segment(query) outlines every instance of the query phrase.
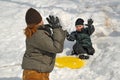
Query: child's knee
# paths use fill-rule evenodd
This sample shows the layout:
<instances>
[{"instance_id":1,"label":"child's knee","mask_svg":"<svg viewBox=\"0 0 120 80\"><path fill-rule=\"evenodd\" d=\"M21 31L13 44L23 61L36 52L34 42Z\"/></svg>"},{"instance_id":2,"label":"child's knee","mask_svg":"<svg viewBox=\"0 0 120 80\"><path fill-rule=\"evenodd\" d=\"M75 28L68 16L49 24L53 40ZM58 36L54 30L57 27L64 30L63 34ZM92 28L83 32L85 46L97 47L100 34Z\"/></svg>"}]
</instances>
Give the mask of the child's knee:
<instances>
[{"instance_id":1,"label":"child's knee","mask_svg":"<svg viewBox=\"0 0 120 80\"><path fill-rule=\"evenodd\" d=\"M93 55L95 53L95 49L91 47L91 48L88 49L88 53L89 55Z\"/></svg>"}]
</instances>

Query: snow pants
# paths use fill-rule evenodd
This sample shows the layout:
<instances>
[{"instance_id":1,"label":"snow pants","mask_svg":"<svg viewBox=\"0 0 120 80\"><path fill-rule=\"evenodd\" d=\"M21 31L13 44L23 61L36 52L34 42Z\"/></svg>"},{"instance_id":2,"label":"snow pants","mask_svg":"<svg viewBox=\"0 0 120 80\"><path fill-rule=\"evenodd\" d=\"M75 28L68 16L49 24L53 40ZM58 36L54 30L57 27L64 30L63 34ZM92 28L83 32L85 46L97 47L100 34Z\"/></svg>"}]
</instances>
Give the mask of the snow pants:
<instances>
[{"instance_id":1,"label":"snow pants","mask_svg":"<svg viewBox=\"0 0 120 80\"><path fill-rule=\"evenodd\" d=\"M24 70L23 73L23 80L49 80L49 73L43 73L32 70Z\"/></svg>"},{"instance_id":2,"label":"snow pants","mask_svg":"<svg viewBox=\"0 0 120 80\"><path fill-rule=\"evenodd\" d=\"M73 51L74 51L76 55L86 53L89 55L93 55L95 53L95 49L91 46L86 47L88 46L82 46L81 44L75 43L73 46Z\"/></svg>"}]
</instances>

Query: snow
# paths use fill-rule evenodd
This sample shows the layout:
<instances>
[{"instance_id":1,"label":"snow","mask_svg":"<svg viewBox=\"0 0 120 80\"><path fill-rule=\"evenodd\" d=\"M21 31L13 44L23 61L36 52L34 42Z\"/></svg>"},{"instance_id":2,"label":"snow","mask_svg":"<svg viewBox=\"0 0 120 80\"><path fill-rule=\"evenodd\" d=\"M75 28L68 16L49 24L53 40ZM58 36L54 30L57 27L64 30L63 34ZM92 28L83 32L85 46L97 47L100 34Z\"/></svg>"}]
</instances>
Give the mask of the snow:
<instances>
[{"instance_id":1,"label":"snow","mask_svg":"<svg viewBox=\"0 0 120 80\"><path fill-rule=\"evenodd\" d=\"M93 35L91 36L94 48L95 48L96 52L94 56L91 56L87 63L84 67L79 69L59 68L55 67L53 71L50 74L50 80L102 80L120 80L120 22L120 0L63 0L12 0L0 0L0 33L1 31L0 38L0 72L0 80L21 80L22 76L22 72L21 65L22 60L25 49L25 37L23 31L26 25L24 17L25 17L26 10L31 7L35 8L36 9L40 12L43 17L44 22L47 23L46 18L49 14L58 15L60 19L63 26L63 29L66 30L70 33L71 31L75 30L74 24L76 19L79 17L83 18L85 21L85 23L87 23L87 19L91 17L94 21L95 29L96 29ZM65 41L63 53L56 55L59 56L69 55L72 49L74 42L70 42L66 40Z\"/></svg>"}]
</instances>

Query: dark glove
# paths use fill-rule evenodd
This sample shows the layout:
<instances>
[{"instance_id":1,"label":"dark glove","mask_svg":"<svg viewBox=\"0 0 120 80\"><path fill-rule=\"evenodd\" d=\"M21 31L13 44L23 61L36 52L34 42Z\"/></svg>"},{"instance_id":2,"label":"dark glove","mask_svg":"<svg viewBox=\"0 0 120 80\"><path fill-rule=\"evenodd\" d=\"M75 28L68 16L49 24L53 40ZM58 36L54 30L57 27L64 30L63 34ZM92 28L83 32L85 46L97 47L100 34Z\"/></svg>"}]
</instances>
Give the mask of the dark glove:
<instances>
[{"instance_id":1,"label":"dark glove","mask_svg":"<svg viewBox=\"0 0 120 80\"><path fill-rule=\"evenodd\" d=\"M93 20L91 19L92 18L88 19L88 25L92 25L93 24Z\"/></svg>"},{"instance_id":2,"label":"dark glove","mask_svg":"<svg viewBox=\"0 0 120 80\"><path fill-rule=\"evenodd\" d=\"M57 28L62 28L58 17L54 17L53 15L48 15L50 16L46 18L48 22L51 26L52 29Z\"/></svg>"}]
</instances>

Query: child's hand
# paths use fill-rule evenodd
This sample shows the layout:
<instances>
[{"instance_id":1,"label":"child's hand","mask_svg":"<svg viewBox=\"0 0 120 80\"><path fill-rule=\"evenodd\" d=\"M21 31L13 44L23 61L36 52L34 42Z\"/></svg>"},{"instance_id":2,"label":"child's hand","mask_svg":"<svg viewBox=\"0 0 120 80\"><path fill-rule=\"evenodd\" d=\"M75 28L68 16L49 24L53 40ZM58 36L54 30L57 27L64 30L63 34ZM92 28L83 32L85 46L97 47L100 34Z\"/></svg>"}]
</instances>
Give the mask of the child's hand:
<instances>
[{"instance_id":1,"label":"child's hand","mask_svg":"<svg viewBox=\"0 0 120 80\"><path fill-rule=\"evenodd\" d=\"M93 24L93 20L91 19L92 18L88 19L88 25L92 25Z\"/></svg>"},{"instance_id":2,"label":"child's hand","mask_svg":"<svg viewBox=\"0 0 120 80\"><path fill-rule=\"evenodd\" d=\"M65 32L65 36L68 37L69 37L70 34L69 34L67 30L63 31Z\"/></svg>"}]
</instances>

